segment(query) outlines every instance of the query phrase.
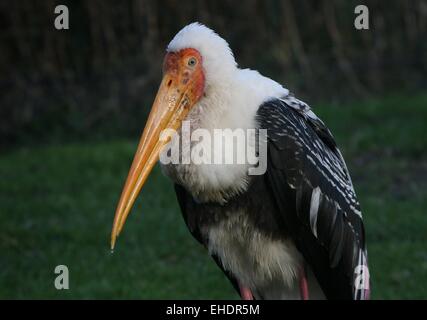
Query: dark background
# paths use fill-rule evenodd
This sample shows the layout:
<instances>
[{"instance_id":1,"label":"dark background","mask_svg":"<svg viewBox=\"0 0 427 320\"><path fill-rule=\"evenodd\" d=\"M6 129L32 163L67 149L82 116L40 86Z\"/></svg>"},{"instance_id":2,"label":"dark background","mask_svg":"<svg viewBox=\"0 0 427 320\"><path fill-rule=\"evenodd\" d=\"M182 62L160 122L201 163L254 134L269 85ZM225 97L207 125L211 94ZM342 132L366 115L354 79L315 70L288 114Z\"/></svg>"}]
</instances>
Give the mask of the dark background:
<instances>
[{"instance_id":1,"label":"dark background","mask_svg":"<svg viewBox=\"0 0 427 320\"><path fill-rule=\"evenodd\" d=\"M354 9L361 1L258 1L254 0L230 1L107 1L103 0L81 1L44 1L2 1L0 20L1 35L0 70L1 109L0 114L0 142L10 144L62 134L66 137L87 137L98 133L130 136L140 132L149 105L159 82L162 59L167 44L176 32L190 22L198 21L206 24L228 40L240 66L254 68L288 86L290 90L305 98L309 102L319 101L354 100L395 91L423 90L427 82L427 5L426 1L367 1L371 17L369 31L357 31L354 27ZM58 31L54 27L54 7L58 4L67 4L70 11L70 29Z\"/></svg>"},{"instance_id":2,"label":"dark background","mask_svg":"<svg viewBox=\"0 0 427 320\"><path fill-rule=\"evenodd\" d=\"M171 184L156 168L129 218L114 255L109 252L109 236L114 212L121 188L161 77L161 66L166 45L181 28L191 22L199 21L213 29L228 41L240 66L253 68L282 83L304 101L308 102L333 132L348 164L362 207L366 227L372 283L372 297L378 299L427 298L427 11L427 1L316 1L302 0L176 1L100 1L26 1L1 1L0 7L0 298L237 298L235 292L204 250L192 239L182 221ZM368 5L370 15L370 30L354 29L354 7L359 4ZM54 29L54 7L60 4L68 5L70 15L70 30ZM70 273L70 290L56 290L54 268L61 264L67 265Z\"/></svg>"}]
</instances>

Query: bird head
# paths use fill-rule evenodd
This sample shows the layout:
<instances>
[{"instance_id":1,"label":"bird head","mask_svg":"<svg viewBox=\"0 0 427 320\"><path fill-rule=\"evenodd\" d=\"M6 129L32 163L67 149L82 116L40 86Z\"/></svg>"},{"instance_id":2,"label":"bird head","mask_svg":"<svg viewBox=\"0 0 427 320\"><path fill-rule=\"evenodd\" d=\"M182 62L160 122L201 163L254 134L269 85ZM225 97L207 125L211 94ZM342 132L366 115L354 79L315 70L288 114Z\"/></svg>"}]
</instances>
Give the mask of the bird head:
<instances>
[{"instance_id":1,"label":"bird head","mask_svg":"<svg viewBox=\"0 0 427 320\"><path fill-rule=\"evenodd\" d=\"M212 87L224 81L229 73L236 69L236 63L227 42L210 29L198 23L193 23L182 29L173 39L168 46L163 65L163 77L152 107L129 172L116 210L111 237L111 248L113 249L117 237L120 233L135 201L148 176L156 163L164 146L168 143L168 139L160 139L162 131L166 129L178 130L188 114L204 95L208 94Z\"/></svg>"}]
</instances>

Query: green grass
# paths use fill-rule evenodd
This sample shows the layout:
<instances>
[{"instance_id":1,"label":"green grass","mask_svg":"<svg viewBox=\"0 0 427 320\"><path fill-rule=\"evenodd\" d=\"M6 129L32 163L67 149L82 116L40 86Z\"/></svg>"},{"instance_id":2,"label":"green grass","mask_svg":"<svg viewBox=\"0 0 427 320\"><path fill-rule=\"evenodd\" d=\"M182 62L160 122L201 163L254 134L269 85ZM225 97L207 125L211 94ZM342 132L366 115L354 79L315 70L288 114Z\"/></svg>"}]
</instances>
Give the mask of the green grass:
<instances>
[{"instance_id":1,"label":"green grass","mask_svg":"<svg viewBox=\"0 0 427 320\"><path fill-rule=\"evenodd\" d=\"M136 145L136 141L106 141L102 144L94 142L19 148L0 156L0 298L181 298L204 298L209 299L238 298L231 286L202 247L193 240L182 221L171 184L156 168L142 192L119 240L114 255L109 252L109 238L115 206ZM366 227L374 299L427 298L427 94L413 97L393 97L342 106L319 106L314 109L331 128L347 160L362 205ZM57 291L54 287L54 267L61 264L68 265L70 273L70 290Z\"/></svg>"}]
</instances>

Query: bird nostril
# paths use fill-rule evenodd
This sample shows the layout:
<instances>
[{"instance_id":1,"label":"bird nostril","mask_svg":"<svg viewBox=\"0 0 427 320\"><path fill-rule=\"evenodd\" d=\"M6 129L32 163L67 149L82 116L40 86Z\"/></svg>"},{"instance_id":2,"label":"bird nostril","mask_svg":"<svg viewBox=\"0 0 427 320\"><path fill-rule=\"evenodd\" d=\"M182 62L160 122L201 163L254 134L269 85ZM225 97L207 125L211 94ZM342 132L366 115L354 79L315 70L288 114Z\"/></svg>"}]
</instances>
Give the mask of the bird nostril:
<instances>
[{"instance_id":1,"label":"bird nostril","mask_svg":"<svg viewBox=\"0 0 427 320\"><path fill-rule=\"evenodd\" d=\"M172 80L169 80L167 84L168 87L170 87L172 83Z\"/></svg>"}]
</instances>

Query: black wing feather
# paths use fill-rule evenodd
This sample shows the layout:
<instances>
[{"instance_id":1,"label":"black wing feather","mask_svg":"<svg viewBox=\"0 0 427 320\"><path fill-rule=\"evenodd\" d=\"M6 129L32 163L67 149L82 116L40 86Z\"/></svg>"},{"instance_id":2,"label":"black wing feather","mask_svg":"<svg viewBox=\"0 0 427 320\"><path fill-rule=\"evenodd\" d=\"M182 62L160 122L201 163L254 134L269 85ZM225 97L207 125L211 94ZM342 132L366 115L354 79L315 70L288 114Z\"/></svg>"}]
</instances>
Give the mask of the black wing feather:
<instances>
[{"instance_id":1,"label":"black wing feather","mask_svg":"<svg viewBox=\"0 0 427 320\"><path fill-rule=\"evenodd\" d=\"M284 219L298 248L312 268L327 298L350 299L363 299L369 297L369 271L367 267L367 254L365 244L364 228L360 209L346 165L332 135L325 125L310 109L306 104L289 95L280 99L274 99L264 103L259 109L257 115L260 129L267 129L268 166L266 174L279 210L280 219Z\"/></svg>"}]
</instances>

